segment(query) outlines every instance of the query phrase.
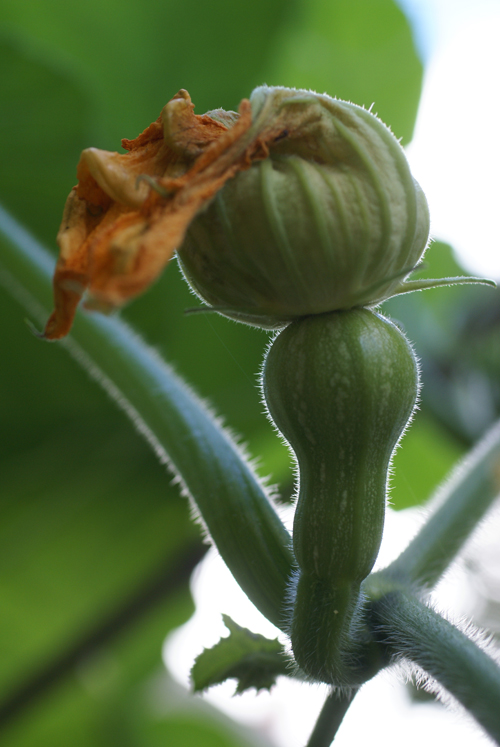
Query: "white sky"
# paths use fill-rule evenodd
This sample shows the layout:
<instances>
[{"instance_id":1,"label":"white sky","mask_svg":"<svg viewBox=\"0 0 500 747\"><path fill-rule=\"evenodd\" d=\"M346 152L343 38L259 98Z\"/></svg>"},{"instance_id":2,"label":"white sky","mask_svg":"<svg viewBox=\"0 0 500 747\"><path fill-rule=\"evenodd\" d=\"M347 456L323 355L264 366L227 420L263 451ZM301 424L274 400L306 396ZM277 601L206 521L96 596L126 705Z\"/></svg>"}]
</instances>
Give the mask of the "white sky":
<instances>
[{"instance_id":1,"label":"white sky","mask_svg":"<svg viewBox=\"0 0 500 747\"><path fill-rule=\"evenodd\" d=\"M416 39L426 64L425 84L414 139L408 150L412 171L421 184L429 200L433 235L452 244L459 252L462 260L472 272L500 280L500 237L497 229L500 222L500 100L498 96L500 63L500 0L398 0L414 21ZM402 685L385 673L363 688L350 710L335 742L335 747L348 747L369 742L373 747L412 747L426 742L431 746L443 743L456 746L478 747L492 744L469 720L435 705L411 705ZM278 633L253 607L239 589L222 563L212 552L194 579L193 588L198 611L189 623L171 636L165 647L165 657L174 676L187 687L189 670L195 656L206 646L211 646L227 632L220 619L224 611L243 626L273 637ZM282 747L303 747L324 697L322 689L282 679L271 694L248 694L231 699L235 684L231 683L213 689L205 698L236 718L260 728L261 734ZM402 512L396 516L390 515L384 543L388 555L397 555L396 542L401 543L412 529L415 513ZM464 613L453 594L447 598L454 605L457 614Z\"/></svg>"},{"instance_id":2,"label":"white sky","mask_svg":"<svg viewBox=\"0 0 500 747\"><path fill-rule=\"evenodd\" d=\"M413 174L421 184L429 202L433 235L452 244L459 254L462 261L470 271L500 280L500 147L499 129L500 101L498 95L500 68L500 0L401 0L402 5L421 6L424 18L433 20L428 44L424 44L423 25L417 36L427 58L426 78L414 138L407 151Z\"/></svg>"}]
</instances>

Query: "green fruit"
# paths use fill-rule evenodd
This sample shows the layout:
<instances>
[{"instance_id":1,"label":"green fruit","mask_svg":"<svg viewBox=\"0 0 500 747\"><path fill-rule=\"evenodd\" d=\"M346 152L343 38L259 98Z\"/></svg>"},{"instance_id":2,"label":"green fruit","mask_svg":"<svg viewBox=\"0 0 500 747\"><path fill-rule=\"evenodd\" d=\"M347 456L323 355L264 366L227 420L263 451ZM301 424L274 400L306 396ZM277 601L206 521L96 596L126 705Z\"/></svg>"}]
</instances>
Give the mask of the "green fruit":
<instances>
[{"instance_id":1,"label":"green fruit","mask_svg":"<svg viewBox=\"0 0 500 747\"><path fill-rule=\"evenodd\" d=\"M294 522L293 547L300 571L292 589L293 609L291 624L292 648L298 664L312 678L336 684L353 684L359 674L350 642L355 636L360 584L371 570L379 550L383 528L389 467L392 454L413 411L418 389L417 363L409 343L397 327L380 315L365 309L312 316L293 322L273 342L265 363L263 381L264 394L271 417L292 448L299 467L299 492Z\"/></svg>"}]
</instances>

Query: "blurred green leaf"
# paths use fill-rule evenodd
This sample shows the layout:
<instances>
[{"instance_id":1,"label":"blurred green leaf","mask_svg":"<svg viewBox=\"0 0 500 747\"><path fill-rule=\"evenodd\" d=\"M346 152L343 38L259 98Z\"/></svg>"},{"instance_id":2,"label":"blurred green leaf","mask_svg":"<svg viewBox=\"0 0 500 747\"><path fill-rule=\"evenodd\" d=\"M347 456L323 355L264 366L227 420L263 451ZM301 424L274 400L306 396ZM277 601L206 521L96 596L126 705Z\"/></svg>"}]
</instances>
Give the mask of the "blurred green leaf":
<instances>
[{"instance_id":1,"label":"blurred green leaf","mask_svg":"<svg viewBox=\"0 0 500 747\"><path fill-rule=\"evenodd\" d=\"M207 721L207 717L179 716L157 721L149 727L149 739L147 744L156 747L162 747L169 744L182 745L186 747L231 747L236 744L228 735L223 733L219 725Z\"/></svg>"},{"instance_id":2,"label":"blurred green leaf","mask_svg":"<svg viewBox=\"0 0 500 747\"><path fill-rule=\"evenodd\" d=\"M199 113L218 107L234 109L242 98L263 81L267 61L272 53L275 34L290 6L285 0L254 0L251 8L246 4L231 4L223 0L167 0L161 3L145 3L140 0L106 0L105 4L97 0L77 4L56 0L48 0L42 5L35 0L6 0L2 5L0 19L12 33L18 34L56 64L72 71L90 91L99 109L99 119L103 125L104 141L93 145L115 148L120 144L107 138L134 137L158 116L164 104L182 87L189 90Z\"/></svg>"},{"instance_id":3,"label":"blurred green leaf","mask_svg":"<svg viewBox=\"0 0 500 747\"><path fill-rule=\"evenodd\" d=\"M311 0L299 4L289 16L279 41L275 48L275 62L266 81L269 85L282 85L300 88L308 88L350 101L367 108L371 107L404 143L411 141L421 90L423 69L416 52L409 23L400 8L391 0L336 0Z\"/></svg>"},{"instance_id":4,"label":"blurred green leaf","mask_svg":"<svg viewBox=\"0 0 500 747\"><path fill-rule=\"evenodd\" d=\"M39 747L46 744L52 747L66 747L70 744L79 747L148 747L144 727L133 739L130 734L130 713L137 721L140 717L146 719L149 710L147 701L142 697L143 683L157 673L159 665L159 654L166 632L185 621L193 609L187 592L173 597L145 616L138 625L77 664L63 685L53 690L38 706L31 709L1 733L5 741L13 747Z\"/></svg>"},{"instance_id":5,"label":"blurred green leaf","mask_svg":"<svg viewBox=\"0 0 500 747\"><path fill-rule=\"evenodd\" d=\"M195 691L201 691L230 679L237 679L236 693L241 693L250 688L270 690L279 675L290 676L285 650L278 640L271 640L238 625L227 615L223 615L224 623L230 632L229 636L220 640L216 645L209 649L205 649L196 659L191 671L191 675Z\"/></svg>"},{"instance_id":6,"label":"blurred green leaf","mask_svg":"<svg viewBox=\"0 0 500 747\"><path fill-rule=\"evenodd\" d=\"M59 226L62 208L68 193L75 181L76 167L80 152L87 143L90 135L91 106L89 98L66 70L42 59L15 37L0 34L0 98L2 113L0 120L0 140L3 145L0 166L0 196L5 205L42 239L55 246L55 236Z\"/></svg>"},{"instance_id":7,"label":"blurred green leaf","mask_svg":"<svg viewBox=\"0 0 500 747\"><path fill-rule=\"evenodd\" d=\"M152 447L162 463L166 463L196 506L210 536L242 589L263 614L281 628L281 608L294 560L290 545L290 535L282 523L255 473L228 433L224 431L207 407L131 328L117 320L83 312L77 314L71 336L61 344L129 417L132 423ZM4 250L0 267L0 280L38 323L43 324L49 313L43 302L50 296L53 262L46 250L4 210L0 209L0 231Z\"/></svg>"},{"instance_id":8,"label":"blurred green leaf","mask_svg":"<svg viewBox=\"0 0 500 747\"><path fill-rule=\"evenodd\" d=\"M151 677L129 702L127 711L122 713L122 728L124 740L119 747L164 747L170 745L189 747L271 747L271 743L266 738L262 732L254 733L248 726L234 722L203 698L193 696L192 692L177 684L167 673Z\"/></svg>"},{"instance_id":9,"label":"blurred green leaf","mask_svg":"<svg viewBox=\"0 0 500 747\"><path fill-rule=\"evenodd\" d=\"M393 464L393 475L391 479L390 504L398 510L424 503L443 480L456 462L464 455L465 449L462 444L450 436L449 432L434 419L418 410L413 421L394 457Z\"/></svg>"}]
</instances>

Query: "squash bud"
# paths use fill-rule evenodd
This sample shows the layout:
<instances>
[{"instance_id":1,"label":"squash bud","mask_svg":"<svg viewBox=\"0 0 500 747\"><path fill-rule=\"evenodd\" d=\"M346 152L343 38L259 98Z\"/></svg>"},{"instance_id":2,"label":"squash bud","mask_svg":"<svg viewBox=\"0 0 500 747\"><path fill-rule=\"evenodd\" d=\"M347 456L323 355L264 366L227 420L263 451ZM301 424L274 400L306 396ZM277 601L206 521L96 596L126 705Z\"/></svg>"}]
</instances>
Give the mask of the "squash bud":
<instances>
[{"instance_id":1,"label":"squash bud","mask_svg":"<svg viewBox=\"0 0 500 747\"><path fill-rule=\"evenodd\" d=\"M428 240L429 218L425 196L412 176L400 143L377 117L359 106L311 92L291 89L260 87L252 93L252 137L262 132L269 155L230 179L192 223L178 255L183 272L195 292L211 306L229 316L259 326L275 328L298 317L378 303L396 293L423 254ZM277 133L269 140L269 131Z\"/></svg>"}]
</instances>

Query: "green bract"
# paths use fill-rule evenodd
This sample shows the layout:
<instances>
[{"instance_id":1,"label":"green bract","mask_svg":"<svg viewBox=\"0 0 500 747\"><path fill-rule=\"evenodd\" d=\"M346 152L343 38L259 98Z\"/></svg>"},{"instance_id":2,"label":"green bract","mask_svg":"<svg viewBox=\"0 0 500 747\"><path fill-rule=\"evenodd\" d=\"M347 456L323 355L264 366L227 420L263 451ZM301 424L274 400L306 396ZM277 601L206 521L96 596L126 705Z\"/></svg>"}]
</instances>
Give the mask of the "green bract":
<instances>
[{"instance_id":1,"label":"green bract","mask_svg":"<svg viewBox=\"0 0 500 747\"><path fill-rule=\"evenodd\" d=\"M375 304L401 291L406 276L413 270L425 251L429 232L429 216L425 196L412 176L400 143L376 116L356 105L311 92L290 89L261 87L252 93L252 134L268 131L274 119L280 122L279 134L267 146L270 155L228 181L204 211L195 218L178 253L183 271L192 287L210 305L228 315L261 326L273 327L300 316Z\"/></svg>"}]
</instances>

